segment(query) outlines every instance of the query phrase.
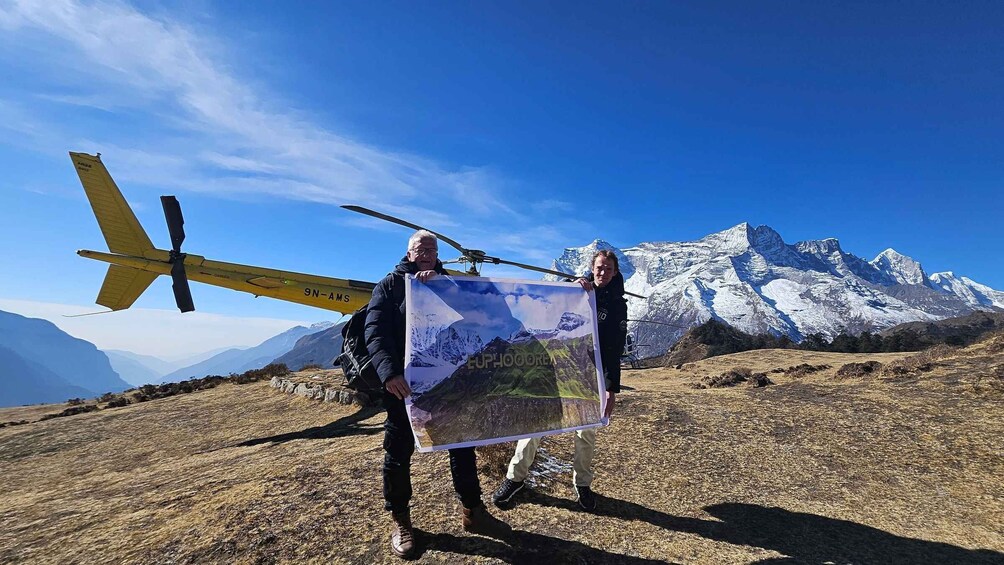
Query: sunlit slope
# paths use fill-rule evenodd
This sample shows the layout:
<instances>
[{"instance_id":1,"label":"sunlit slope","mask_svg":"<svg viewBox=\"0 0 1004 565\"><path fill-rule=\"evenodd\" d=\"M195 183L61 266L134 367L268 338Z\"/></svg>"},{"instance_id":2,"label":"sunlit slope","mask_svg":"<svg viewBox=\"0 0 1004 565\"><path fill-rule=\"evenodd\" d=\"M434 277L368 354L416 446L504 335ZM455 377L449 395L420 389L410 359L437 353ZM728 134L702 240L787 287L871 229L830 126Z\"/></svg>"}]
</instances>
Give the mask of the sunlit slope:
<instances>
[{"instance_id":1,"label":"sunlit slope","mask_svg":"<svg viewBox=\"0 0 1004 565\"><path fill-rule=\"evenodd\" d=\"M931 369L898 377L837 378L835 373L845 362L878 359L886 366L904 355L850 355L774 350L705 359L684 369L627 370L611 426L600 431L594 488L602 495L595 515L576 510L568 470L539 476L539 485L508 512L493 510L515 529L500 540L468 535L461 530L445 453L415 454L413 518L420 531L421 563L530 562L648 563L652 562L751 563L788 558L806 563L999 563L1004 560L1003 459L998 438L1004 437L1004 397L997 385L1004 346L983 344L934 361ZM387 547L388 519L382 505L379 470L382 460L382 414L289 396L259 384L233 385L99 412L0 429L0 471L6 482L0 496L0 562L58 563L75 562L287 562L348 563L397 562ZM832 367L798 379L773 372L774 385L763 388L694 389L701 378L740 364L762 372L802 363ZM510 445L480 452L482 486L487 492L500 481ZM543 447L561 463L571 461L571 437L546 438Z\"/></svg>"}]
</instances>

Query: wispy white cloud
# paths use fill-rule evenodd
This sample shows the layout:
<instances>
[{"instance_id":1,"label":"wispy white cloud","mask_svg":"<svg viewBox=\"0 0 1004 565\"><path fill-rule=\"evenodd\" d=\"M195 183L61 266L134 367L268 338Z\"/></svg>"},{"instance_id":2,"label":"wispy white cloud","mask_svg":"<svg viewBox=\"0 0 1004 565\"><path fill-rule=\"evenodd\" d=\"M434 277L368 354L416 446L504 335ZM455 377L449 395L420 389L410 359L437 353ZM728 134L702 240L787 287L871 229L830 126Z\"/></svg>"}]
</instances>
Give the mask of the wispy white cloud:
<instances>
[{"instance_id":1,"label":"wispy white cloud","mask_svg":"<svg viewBox=\"0 0 1004 565\"><path fill-rule=\"evenodd\" d=\"M10 100L0 100L0 130L5 130L11 134L24 138L33 139L40 137L46 129L42 121L32 116L31 112L21 105Z\"/></svg>"},{"instance_id":2,"label":"wispy white cloud","mask_svg":"<svg viewBox=\"0 0 1004 565\"><path fill-rule=\"evenodd\" d=\"M36 96L40 100L63 104L91 108L111 112L116 109L115 105L105 96L95 94L91 95L78 95L40 94Z\"/></svg>"},{"instance_id":3,"label":"wispy white cloud","mask_svg":"<svg viewBox=\"0 0 1004 565\"><path fill-rule=\"evenodd\" d=\"M569 202L555 199L545 199L537 204L538 208L542 211L572 212L575 208L573 204Z\"/></svg>"},{"instance_id":4,"label":"wispy white cloud","mask_svg":"<svg viewBox=\"0 0 1004 565\"><path fill-rule=\"evenodd\" d=\"M4 2L0 22L8 56L17 56L18 45L45 45L33 51L32 70L49 83L52 92L31 93L37 100L53 106L82 106L112 112L125 108L156 121L157 136L130 130L127 144L72 130L72 126L38 111L14 121L20 135L33 136L40 145L63 144L74 137L81 143L75 150L102 151L119 179L156 186L214 193L234 197L251 194L329 204L356 203L441 229L451 228L456 239L481 239L494 253L516 253L523 259L539 260L549 255L544 251L567 241L560 229L534 229L539 213L569 212L571 204L547 199L539 206L523 200L518 208L508 202L513 184L489 169L449 165L405 152L379 148L314 124L306 112L290 111L284 103L232 70L242 66L228 53L228 47L208 30L188 22L143 13L130 5L112 0L83 3L75 0L25 0ZM470 227L493 221L492 230ZM533 231L518 241L511 233ZM462 225L453 217L460 214Z\"/></svg>"}]
</instances>

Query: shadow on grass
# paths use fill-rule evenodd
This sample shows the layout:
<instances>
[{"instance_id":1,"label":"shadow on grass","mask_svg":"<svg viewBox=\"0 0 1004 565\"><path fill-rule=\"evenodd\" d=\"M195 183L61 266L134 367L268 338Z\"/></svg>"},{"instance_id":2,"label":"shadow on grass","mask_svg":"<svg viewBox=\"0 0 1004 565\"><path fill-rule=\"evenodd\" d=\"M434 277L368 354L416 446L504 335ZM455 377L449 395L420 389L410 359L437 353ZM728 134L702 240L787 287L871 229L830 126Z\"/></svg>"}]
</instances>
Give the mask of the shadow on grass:
<instances>
[{"instance_id":1,"label":"shadow on grass","mask_svg":"<svg viewBox=\"0 0 1004 565\"><path fill-rule=\"evenodd\" d=\"M459 536L443 533L432 534L416 528L416 537L418 553L417 558L421 557L426 551L432 550L461 555L467 555L495 559L512 564L539 563L559 564L566 563L601 563L634 565L665 564L663 560L646 559L607 551L590 546L583 543L519 530L512 530L496 539L471 535Z\"/></svg>"},{"instance_id":2,"label":"shadow on grass","mask_svg":"<svg viewBox=\"0 0 1004 565\"><path fill-rule=\"evenodd\" d=\"M978 564L1004 564L1004 553L986 549L972 550L944 543L904 537L858 523L779 508L740 503L725 503L704 507L705 511L721 521L676 516L624 501L596 494L597 507L594 513L624 520L643 521L666 530L697 534L705 538L737 545L753 546L779 552L789 557L769 560L761 563L838 563L933 564L957 563ZM523 498L522 502L581 511L576 502L532 491Z\"/></svg>"},{"instance_id":3,"label":"shadow on grass","mask_svg":"<svg viewBox=\"0 0 1004 565\"><path fill-rule=\"evenodd\" d=\"M261 438L250 439L235 445L234 447L242 447L253 446L268 443L279 443L301 439L326 439L356 435L371 435L383 432L383 422L372 424L363 424L362 422L384 411L381 407L365 407L352 414L325 425L307 428L303 430Z\"/></svg>"}]
</instances>

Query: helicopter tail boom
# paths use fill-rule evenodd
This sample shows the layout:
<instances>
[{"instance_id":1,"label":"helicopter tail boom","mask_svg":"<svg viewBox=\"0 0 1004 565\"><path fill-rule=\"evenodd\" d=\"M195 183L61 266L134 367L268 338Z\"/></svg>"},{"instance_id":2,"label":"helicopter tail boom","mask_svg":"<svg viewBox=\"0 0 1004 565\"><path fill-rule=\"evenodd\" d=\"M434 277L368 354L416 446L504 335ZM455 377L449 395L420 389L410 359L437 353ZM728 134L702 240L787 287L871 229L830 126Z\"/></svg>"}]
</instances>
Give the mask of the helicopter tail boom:
<instances>
[{"instance_id":1,"label":"helicopter tail boom","mask_svg":"<svg viewBox=\"0 0 1004 565\"><path fill-rule=\"evenodd\" d=\"M368 282L299 273L264 267L211 260L199 255L181 252L181 245L184 239L183 218L177 201L173 196L161 198L172 242L171 249L161 249L154 246L99 157L81 153L69 152L108 247L108 252L81 249L76 252L82 257L110 264L96 302L112 310L122 310L130 307L159 275L171 277L179 310L185 312L194 309L188 289L188 280L247 293L348 314L367 304L375 284Z\"/></svg>"}]
</instances>

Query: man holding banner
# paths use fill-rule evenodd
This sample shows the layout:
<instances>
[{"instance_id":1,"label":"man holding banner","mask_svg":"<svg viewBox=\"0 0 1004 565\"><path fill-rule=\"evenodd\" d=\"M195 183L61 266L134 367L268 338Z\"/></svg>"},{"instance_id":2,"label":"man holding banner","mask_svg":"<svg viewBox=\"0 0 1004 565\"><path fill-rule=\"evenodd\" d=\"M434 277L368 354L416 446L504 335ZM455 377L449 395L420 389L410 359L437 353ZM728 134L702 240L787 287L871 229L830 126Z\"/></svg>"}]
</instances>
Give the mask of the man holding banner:
<instances>
[{"instance_id":1,"label":"man holding banner","mask_svg":"<svg viewBox=\"0 0 1004 565\"><path fill-rule=\"evenodd\" d=\"M606 389L605 418L609 418L614 408L615 396L620 390L620 356L623 351L627 333L627 307L624 295L624 280L619 270L618 259L611 250L600 250L593 257L591 271L587 276L578 280L584 291L596 291L596 309L601 360ZM595 446L596 428L580 429L575 432L575 449L573 463L573 481L580 506L587 511L595 510L596 500L591 488L593 477L591 466ZM524 488L524 482L542 438L534 437L519 440L514 454L510 462L506 478L493 495L494 504L501 507L507 503Z\"/></svg>"},{"instance_id":2,"label":"man holding banner","mask_svg":"<svg viewBox=\"0 0 1004 565\"><path fill-rule=\"evenodd\" d=\"M404 374L404 360L406 343L405 275L410 274L423 283L438 275L447 274L438 258L438 241L434 233L421 229L409 238L407 253L392 273L388 274L374 289L366 317L365 329L366 345L374 366L384 386L383 402L387 415L384 438L383 489L386 509L390 511L395 524L391 538L391 549L398 557L409 558L415 555L414 534L410 516L409 504L412 494L410 464L415 448L415 441L404 399L412 393ZM482 502L474 446L449 450L450 467L455 491L462 504L462 526L469 532L491 534L503 529L504 525L488 513Z\"/></svg>"}]
</instances>

